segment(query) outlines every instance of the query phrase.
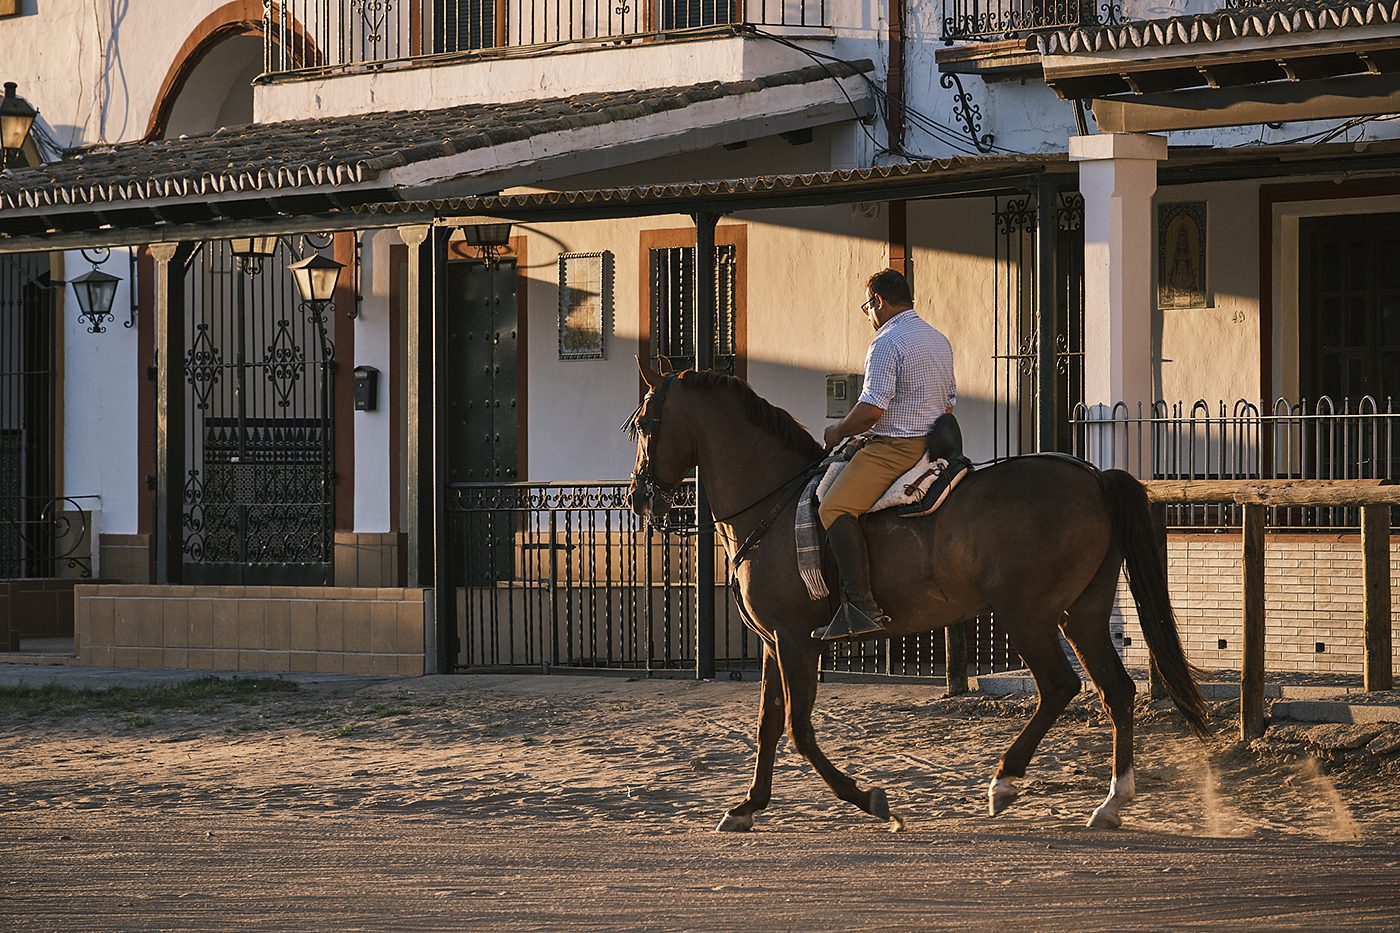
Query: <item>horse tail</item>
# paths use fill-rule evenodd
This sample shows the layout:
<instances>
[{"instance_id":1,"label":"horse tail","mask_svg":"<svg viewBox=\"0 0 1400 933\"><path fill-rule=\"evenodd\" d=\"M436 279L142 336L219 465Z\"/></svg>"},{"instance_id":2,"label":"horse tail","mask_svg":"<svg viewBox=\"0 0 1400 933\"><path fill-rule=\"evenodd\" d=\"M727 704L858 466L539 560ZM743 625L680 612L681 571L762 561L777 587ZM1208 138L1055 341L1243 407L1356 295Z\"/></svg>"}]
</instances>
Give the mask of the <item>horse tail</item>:
<instances>
[{"instance_id":1,"label":"horse tail","mask_svg":"<svg viewBox=\"0 0 1400 933\"><path fill-rule=\"evenodd\" d=\"M1153 528L1146 491L1134 476L1122 470L1108 470L1101 474L1112 517L1114 541L1124 556L1130 589L1138 611L1139 623L1149 649L1150 656L1165 685L1168 694L1185 717L1192 731L1201 736L1209 735L1207 707L1196 683L1201 673L1184 655Z\"/></svg>"}]
</instances>

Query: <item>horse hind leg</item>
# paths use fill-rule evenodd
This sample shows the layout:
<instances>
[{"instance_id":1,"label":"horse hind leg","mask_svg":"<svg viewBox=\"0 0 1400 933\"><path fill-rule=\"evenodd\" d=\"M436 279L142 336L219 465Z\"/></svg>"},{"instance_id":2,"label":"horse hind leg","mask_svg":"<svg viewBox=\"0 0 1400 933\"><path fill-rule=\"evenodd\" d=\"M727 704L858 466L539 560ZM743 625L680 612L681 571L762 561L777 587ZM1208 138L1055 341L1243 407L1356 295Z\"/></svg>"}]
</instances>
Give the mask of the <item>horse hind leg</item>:
<instances>
[{"instance_id":1,"label":"horse hind leg","mask_svg":"<svg viewBox=\"0 0 1400 933\"><path fill-rule=\"evenodd\" d=\"M778 639L778 653L786 699L789 735L797 751L810 762L837 797L850 803L876 818L889 822L892 831L905 829L904 817L890 810L885 792L878 787L863 791L853 779L837 768L822 752L817 742L811 719L816 697L818 665L822 643L799 637L780 635Z\"/></svg>"},{"instance_id":2,"label":"horse hind leg","mask_svg":"<svg viewBox=\"0 0 1400 933\"><path fill-rule=\"evenodd\" d=\"M726 813L715 831L722 832L742 832L751 830L754 822L754 814L766 808L771 798L773 770L778 741L783 733L786 706L782 678L775 650L771 647L765 647L762 676L761 699L757 731L757 757L751 786L745 799Z\"/></svg>"},{"instance_id":3,"label":"horse hind leg","mask_svg":"<svg viewBox=\"0 0 1400 933\"><path fill-rule=\"evenodd\" d=\"M1112 721L1114 752L1113 773L1107 798L1092 814L1087 825L1091 828L1118 828L1121 824L1121 808L1135 797L1135 783L1133 769L1133 708L1135 687L1112 642L1109 623L1119 572L1119 561L1110 557L1087 589L1071 607L1062 628L1095 686L1103 706Z\"/></svg>"},{"instance_id":4,"label":"horse hind leg","mask_svg":"<svg viewBox=\"0 0 1400 933\"><path fill-rule=\"evenodd\" d=\"M1013 644L1035 678L1039 699L1035 713L1003 756L988 788L988 807L990 815L995 816L1007 807L1019 793L1017 782L1024 777L1036 748L1059 716L1081 689L1082 685L1060 644L1055 624L1050 620L1017 619L1008 626Z\"/></svg>"}]
</instances>

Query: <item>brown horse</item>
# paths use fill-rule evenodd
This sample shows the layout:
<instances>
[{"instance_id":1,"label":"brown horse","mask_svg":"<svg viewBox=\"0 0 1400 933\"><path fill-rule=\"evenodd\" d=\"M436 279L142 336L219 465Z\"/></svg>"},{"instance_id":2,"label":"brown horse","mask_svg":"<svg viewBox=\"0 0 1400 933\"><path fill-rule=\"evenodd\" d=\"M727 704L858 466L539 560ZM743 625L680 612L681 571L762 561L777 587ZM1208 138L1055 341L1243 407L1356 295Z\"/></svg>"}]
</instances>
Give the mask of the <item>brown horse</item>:
<instances>
[{"instance_id":1,"label":"brown horse","mask_svg":"<svg viewBox=\"0 0 1400 933\"><path fill-rule=\"evenodd\" d=\"M1065 459L1035 456L1012 459L969 475L939 511L925 518L905 519L886 511L865 516L876 597L892 618L889 636L936 630L992 610L1038 684L1039 707L999 762L988 790L992 816L1010 804L1038 743L1082 686L1058 639L1062 630L1092 679L1113 725L1114 759L1109 795L1088 820L1091 827L1121 826L1120 807L1133 798L1133 685L1110 639L1109 620L1123 564L1152 659L1175 703L1198 735L1207 732L1206 708L1183 654L1141 484L1126 471L1100 471ZM737 577L744 606L765 643L755 771L747 797L724 816L719 831L746 831L770 799L774 756L785 723L795 748L809 761L836 795L879 819L898 821L880 788L863 789L829 760L818 746L811 722L823 644L812 636L831 619L831 605L811 600L796 569L793 513L806 468L822 457L822 448L794 418L762 399L743 381L705 371L663 376L643 366L643 377L650 390L628 425L638 436L637 462L629 492L633 512L658 520L669 508L675 487L698 465L730 559L742 548Z\"/></svg>"}]
</instances>

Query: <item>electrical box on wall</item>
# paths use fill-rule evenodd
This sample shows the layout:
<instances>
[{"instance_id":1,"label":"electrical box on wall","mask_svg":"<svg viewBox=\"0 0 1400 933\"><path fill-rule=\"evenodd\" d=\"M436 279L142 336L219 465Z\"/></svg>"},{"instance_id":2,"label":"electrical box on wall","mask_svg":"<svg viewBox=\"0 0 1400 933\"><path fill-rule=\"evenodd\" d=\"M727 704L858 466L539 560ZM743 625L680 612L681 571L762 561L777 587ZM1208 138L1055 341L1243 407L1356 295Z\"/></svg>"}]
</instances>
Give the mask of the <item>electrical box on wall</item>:
<instances>
[{"instance_id":1,"label":"electrical box on wall","mask_svg":"<svg viewBox=\"0 0 1400 933\"><path fill-rule=\"evenodd\" d=\"M843 374L827 374L826 379L826 389L827 417L834 419L843 418L851 411L859 397L863 388L863 374L845 373Z\"/></svg>"},{"instance_id":2,"label":"electrical box on wall","mask_svg":"<svg viewBox=\"0 0 1400 933\"><path fill-rule=\"evenodd\" d=\"M368 366L359 366L354 368L354 391L355 411L377 411L378 378L379 372L376 368Z\"/></svg>"}]
</instances>

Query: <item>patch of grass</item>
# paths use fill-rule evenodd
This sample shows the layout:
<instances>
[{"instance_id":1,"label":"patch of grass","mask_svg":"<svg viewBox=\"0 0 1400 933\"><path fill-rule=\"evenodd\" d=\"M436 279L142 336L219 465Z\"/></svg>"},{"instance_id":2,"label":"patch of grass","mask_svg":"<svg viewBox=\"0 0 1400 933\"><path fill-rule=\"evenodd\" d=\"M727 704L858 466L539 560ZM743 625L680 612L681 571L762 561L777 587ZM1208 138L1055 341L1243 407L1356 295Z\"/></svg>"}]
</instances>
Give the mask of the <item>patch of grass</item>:
<instances>
[{"instance_id":1,"label":"patch of grass","mask_svg":"<svg viewBox=\"0 0 1400 933\"><path fill-rule=\"evenodd\" d=\"M358 721L347 721L325 733L327 737L340 738L366 734L370 731L370 727L366 723Z\"/></svg>"},{"instance_id":2,"label":"patch of grass","mask_svg":"<svg viewBox=\"0 0 1400 933\"><path fill-rule=\"evenodd\" d=\"M149 726L154 722L154 718L141 714L128 712L122 714L120 718L122 722L136 728L143 728Z\"/></svg>"},{"instance_id":3,"label":"patch of grass","mask_svg":"<svg viewBox=\"0 0 1400 933\"><path fill-rule=\"evenodd\" d=\"M264 723L248 721L243 721L232 725L226 726L223 731L225 735L236 735L245 734L258 731L265 731L270 727Z\"/></svg>"},{"instance_id":4,"label":"patch of grass","mask_svg":"<svg viewBox=\"0 0 1400 933\"><path fill-rule=\"evenodd\" d=\"M391 704L377 704L366 710L367 714L378 718L384 718L395 716L407 715L412 711L408 708Z\"/></svg>"},{"instance_id":5,"label":"patch of grass","mask_svg":"<svg viewBox=\"0 0 1400 933\"><path fill-rule=\"evenodd\" d=\"M278 678L243 678L225 679L208 676L175 684L141 688L119 687L104 689L76 689L59 686L0 688L0 710L27 716L76 716L95 712L128 713L140 710L159 710L201 712L212 711L229 702L252 703L268 695L291 693L299 690L298 684Z\"/></svg>"}]
</instances>

